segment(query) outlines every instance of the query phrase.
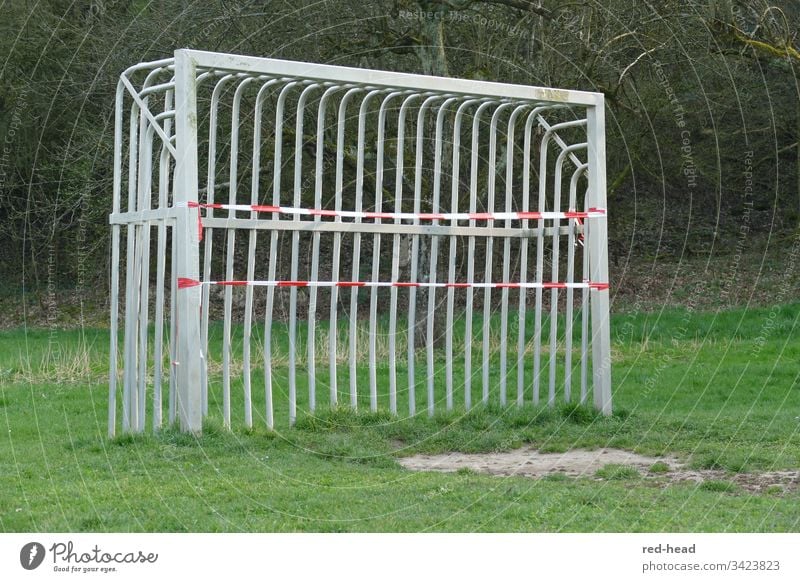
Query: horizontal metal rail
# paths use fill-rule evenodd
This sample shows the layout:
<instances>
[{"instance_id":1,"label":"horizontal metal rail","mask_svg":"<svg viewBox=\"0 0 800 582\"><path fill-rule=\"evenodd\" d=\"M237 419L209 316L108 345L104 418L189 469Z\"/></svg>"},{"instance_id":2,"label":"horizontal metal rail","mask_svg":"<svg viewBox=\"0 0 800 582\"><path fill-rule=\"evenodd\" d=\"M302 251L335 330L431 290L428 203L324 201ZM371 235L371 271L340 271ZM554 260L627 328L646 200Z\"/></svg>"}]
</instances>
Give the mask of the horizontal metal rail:
<instances>
[{"instance_id":1,"label":"horizontal metal rail","mask_svg":"<svg viewBox=\"0 0 800 582\"><path fill-rule=\"evenodd\" d=\"M243 72L251 74L267 74L303 79L397 89L408 89L435 94L459 94L463 96L476 96L529 101L539 103L552 103L588 106L594 106L602 103L603 95L599 93L472 80L356 68L236 55L224 54L193 50L185 50L188 57L200 69Z\"/></svg>"},{"instance_id":2,"label":"horizontal metal rail","mask_svg":"<svg viewBox=\"0 0 800 582\"><path fill-rule=\"evenodd\" d=\"M536 228L515 228L495 227L427 225L418 224L414 225L389 223L380 224L287 220L276 220L225 218L214 217L201 220L204 228L244 229L330 233L356 233L447 236L530 238L540 234L551 235L555 233L554 227ZM561 226L558 230L558 235L568 235L571 231L569 226ZM583 233L582 227L577 225L572 232ZM120 224L127 223L122 219L118 219Z\"/></svg>"}]
</instances>

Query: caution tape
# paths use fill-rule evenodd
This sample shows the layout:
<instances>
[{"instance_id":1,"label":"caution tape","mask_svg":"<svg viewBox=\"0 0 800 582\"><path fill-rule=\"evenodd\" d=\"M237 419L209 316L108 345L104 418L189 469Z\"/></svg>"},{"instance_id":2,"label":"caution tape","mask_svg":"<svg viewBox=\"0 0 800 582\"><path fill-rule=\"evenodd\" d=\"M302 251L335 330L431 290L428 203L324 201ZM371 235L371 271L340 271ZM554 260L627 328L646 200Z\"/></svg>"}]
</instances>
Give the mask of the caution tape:
<instances>
[{"instance_id":1,"label":"caution tape","mask_svg":"<svg viewBox=\"0 0 800 582\"><path fill-rule=\"evenodd\" d=\"M378 220L448 221L452 222L472 220L478 221L499 220L548 220L571 219L602 218L606 216L606 210L602 208L590 208L586 211L547 212L529 211L503 212L432 213L392 212L357 211L319 209L279 206L188 202L176 204L176 207L182 207L279 214L302 216Z\"/></svg>"},{"instance_id":2,"label":"caution tape","mask_svg":"<svg viewBox=\"0 0 800 582\"><path fill-rule=\"evenodd\" d=\"M242 280L214 281L201 281L189 278L178 278L178 289L189 288L204 285L227 286L293 287L340 288L380 287L387 288L448 288L465 289L469 288L496 289L586 289L605 290L609 289L609 284L589 281L577 282L474 282L470 283L460 282L408 282L352 281L298 281L284 280L280 281Z\"/></svg>"}]
</instances>

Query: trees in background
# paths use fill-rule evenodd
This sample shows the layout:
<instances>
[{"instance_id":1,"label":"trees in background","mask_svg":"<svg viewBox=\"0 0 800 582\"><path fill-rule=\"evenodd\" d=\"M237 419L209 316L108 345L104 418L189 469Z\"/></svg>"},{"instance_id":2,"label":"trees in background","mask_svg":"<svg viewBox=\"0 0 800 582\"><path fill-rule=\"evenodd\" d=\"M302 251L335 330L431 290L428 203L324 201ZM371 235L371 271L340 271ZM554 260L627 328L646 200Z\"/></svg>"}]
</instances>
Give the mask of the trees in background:
<instances>
[{"instance_id":1,"label":"trees in background","mask_svg":"<svg viewBox=\"0 0 800 582\"><path fill-rule=\"evenodd\" d=\"M607 95L609 189L612 253L631 253L635 257L725 250L746 226L753 241L757 232L779 234L795 229L800 213L800 43L800 6L796 2L721 0L644 2L637 0L559 2L519 0L347 0L284 2L265 0L53 0L39 3L6 3L0 23L0 216L0 273L5 287L37 289L47 285L90 287L106 279L111 176L113 97L119 72L133 63L163 57L182 47L403 71L600 91Z\"/></svg>"}]
</instances>

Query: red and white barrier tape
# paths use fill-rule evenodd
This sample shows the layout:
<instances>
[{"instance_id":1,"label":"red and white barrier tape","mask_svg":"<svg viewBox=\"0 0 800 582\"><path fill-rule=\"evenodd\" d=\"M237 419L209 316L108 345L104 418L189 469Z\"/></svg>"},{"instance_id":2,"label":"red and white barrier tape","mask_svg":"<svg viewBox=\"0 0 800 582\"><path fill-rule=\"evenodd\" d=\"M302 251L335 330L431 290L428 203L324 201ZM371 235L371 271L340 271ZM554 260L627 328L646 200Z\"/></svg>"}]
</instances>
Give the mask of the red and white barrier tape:
<instances>
[{"instance_id":1,"label":"red and white barrier tape","mask_svg":"<svg viewBox=\"0 0 800 582\"><path fill-rule=\"evenodd\" d=\"M537 220L601 218L606 216L606 210L602 208L590 208L586 211L546 212L528 211L506 212L444 213L377 212L361 211L340 211L324 209L314 209L265 205L254 205L188 202L190 203L177 203L175 207L206 208L235 211L312 216L320 216L340 218L397 220L444 221L488 220Z\"/></svg>"},{"instance_id":2,"label":"red and white barrier tape","mask_svg":"<svg viewBox=\"0 0 800 582\"><path fill-rule=\"evenodd\" d=\"M609 289L609 284L586 281L582 282L515 282L503 283L491 282L487 283L475 282L471 283L421 282L391 282L369 281L245 281L238 280L222 281L201 281L189 278L178 278L178 288L183 289L203 285L236 286L294 287L381 287L388 288L393 287L456 288L460 289L471 288L552 289L586 289L605 290Z\"/></svg>"}]
</instances>

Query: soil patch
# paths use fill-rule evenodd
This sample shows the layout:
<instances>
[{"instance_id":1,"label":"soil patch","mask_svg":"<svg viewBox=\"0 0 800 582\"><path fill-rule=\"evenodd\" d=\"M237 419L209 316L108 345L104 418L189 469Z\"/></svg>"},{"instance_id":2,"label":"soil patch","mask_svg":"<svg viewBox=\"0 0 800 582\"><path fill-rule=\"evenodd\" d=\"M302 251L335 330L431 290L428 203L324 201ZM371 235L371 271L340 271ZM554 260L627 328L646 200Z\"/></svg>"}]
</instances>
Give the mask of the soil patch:
<instances>
[{"instance_id":1,"label":"soil patch","mask_svg":"<svg viewBox=\"0 0 800 582\"><path fill-rule=\"evenodd\" d=\"M717 470L699 470L689 469L677 457L650 457L619 449L603 448L592 450L577 449L559 453L542 453L530 446L510 451L474 454L454 452L436 455L417 455L399 458L398 462L408 470L451 472L466 469L485 474L539 478L560 474L569 477L582 477L605 480L596 473L608 465L618 465L632 468L654 485L666 485L679 482L728 482L732 484L731 492L741 489L752 492L770 492L779 493L800 488L800 470L791 470L749 473L733 473ZM657 463L661 471L651 473L650 468Z\"/></svg>"}]
</instances>

